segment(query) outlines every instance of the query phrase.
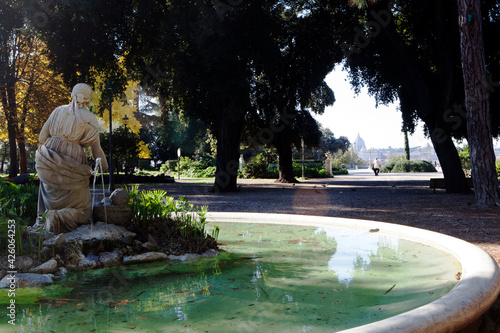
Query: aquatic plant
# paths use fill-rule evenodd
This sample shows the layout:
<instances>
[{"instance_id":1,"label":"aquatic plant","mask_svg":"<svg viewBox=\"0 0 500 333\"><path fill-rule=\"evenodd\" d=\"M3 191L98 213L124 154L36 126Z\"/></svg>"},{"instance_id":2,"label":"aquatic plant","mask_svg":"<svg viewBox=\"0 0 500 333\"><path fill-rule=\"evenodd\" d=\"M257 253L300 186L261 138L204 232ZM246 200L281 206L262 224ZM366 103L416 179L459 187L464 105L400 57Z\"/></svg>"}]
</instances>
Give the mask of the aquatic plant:
<instances>
[{"instance_id":1,"label":"aquatic plant","mask_svg":"<svg viewBox=\"0 0 500 333\"><path fill-rule=\"evenodd\" d=\"M17 222L21 220L27 224L36 218L36 211L38 195L38 186L30 185L17 185L6 180L0 177L0 217L2 221L6 219L17 219Z\"/></svg>"},{"instance_id":2,"label":"aquatic plant","mask_svg":"<svg viewBox=\"0 0 500 333\"><path fill-rule=\"evenodd\" d=\"M30 185L17 185L0 177L0 249L5 249L8 244L9 225L14 225L14 236L16 253L20 255L24 253L22 237L24 231L26 227L34 222L36 217L38 194L38 186ZM8 222L13 220L15 223Z\"/></svg>"},{"instance_id":3,"label":"aquatic plant","mask_svg":"<svg viewBox=\"0 0 500 333\"><path fill-rule=\"evenodd\" d=\"M138 185L125 188L131 200L130 204L133 214L132 224L135 232L145 235L153 235L166 252L177 250L172 248L178 246L182 247L184 251L191 251L199 253L217 247L218 228L216 227L217 232L212 232L212 235L208 235L205 229L206 225L206 213L209 211L207 206L199 207L189 203L187 197L180 197L177 201L172 197L167 196L165 191L155 190L139 191ZM170 245L170 249L166 248Z\"/></svg>"}]
</instances>

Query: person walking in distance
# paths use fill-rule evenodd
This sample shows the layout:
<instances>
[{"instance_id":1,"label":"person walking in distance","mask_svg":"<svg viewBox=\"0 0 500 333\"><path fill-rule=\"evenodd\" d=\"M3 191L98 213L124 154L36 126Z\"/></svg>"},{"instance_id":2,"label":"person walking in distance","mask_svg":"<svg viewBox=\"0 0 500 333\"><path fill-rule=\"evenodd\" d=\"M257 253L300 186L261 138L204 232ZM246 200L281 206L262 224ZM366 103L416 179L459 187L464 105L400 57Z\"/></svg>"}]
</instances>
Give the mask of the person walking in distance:
<instances>
[{"instance_id":1,"label":"person walking in distance","mask_svg":"<svg viewBox=\"0 0 500 333\"><path fill-rule=\"evenodd\" d=\"M373 169L375 176L378 176L381 166L380 161L379 163L378 158L374 158L376 159L373 162Z\"/></svg>"}]
</instances>

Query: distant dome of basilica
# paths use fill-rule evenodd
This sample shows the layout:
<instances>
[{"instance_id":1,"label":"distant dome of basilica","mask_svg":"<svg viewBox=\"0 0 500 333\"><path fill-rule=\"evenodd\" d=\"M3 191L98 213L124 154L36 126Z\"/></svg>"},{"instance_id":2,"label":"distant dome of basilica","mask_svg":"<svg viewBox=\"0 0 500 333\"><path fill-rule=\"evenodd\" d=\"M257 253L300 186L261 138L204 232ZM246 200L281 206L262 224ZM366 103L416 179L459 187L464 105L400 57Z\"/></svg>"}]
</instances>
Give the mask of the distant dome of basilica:
<instances>
[{"instance_id":1,"label":"distant dome of basilica","mask_svg":"<svg viewBox=\"0 0 500 333\"><path fill-rule=\"evenodd\" d=\"M366 150L366 146L364 140L360 137L359 132L354 142L356 151Z\"/></svg>"}]
</instances>

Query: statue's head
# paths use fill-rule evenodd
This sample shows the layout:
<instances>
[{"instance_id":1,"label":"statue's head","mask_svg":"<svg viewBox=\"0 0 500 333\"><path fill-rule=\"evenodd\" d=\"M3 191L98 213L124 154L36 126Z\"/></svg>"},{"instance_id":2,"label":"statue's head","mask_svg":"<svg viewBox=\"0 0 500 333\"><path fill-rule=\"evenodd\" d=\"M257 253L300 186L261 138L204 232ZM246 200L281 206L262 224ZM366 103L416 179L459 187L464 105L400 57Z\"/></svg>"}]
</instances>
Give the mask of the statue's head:
<instances>
[{"instance_id":1,"label":"statue's head","mask_svg":"<svg viewBox=\"0 0 500 333\"><path fill-rule=\"evenodd\" d=\"M76 101L78 108L85 108L83 107L89 108L93 97L93 93L92 89L89 85L82 83L80 83L75 85L72 91L72 101Z\"/></svg>"}]
</instances>

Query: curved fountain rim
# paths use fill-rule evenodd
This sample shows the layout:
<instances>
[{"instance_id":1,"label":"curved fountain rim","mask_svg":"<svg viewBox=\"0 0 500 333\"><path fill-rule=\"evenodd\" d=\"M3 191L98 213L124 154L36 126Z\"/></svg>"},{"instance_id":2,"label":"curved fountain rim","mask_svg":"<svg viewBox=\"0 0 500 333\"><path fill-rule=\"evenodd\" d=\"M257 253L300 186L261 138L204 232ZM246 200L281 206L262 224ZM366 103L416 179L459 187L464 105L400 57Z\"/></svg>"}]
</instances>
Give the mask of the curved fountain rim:
<instances>
[{"instance_id":1,"label":"curved fountain rim","mask_svg":"<svg viewBox=\"0 0 500 333\"><path fill-rule=\"evenodd\" d=\"M500 292L500 270L496 262L487 252L472 244L454 237L427 230L384 222L343 218L306 215L232 212L210 212L206 214L207 222L228 222L299 225L317 227L338 227L359 230L379 229L379 232L431 246L451 254L459 261L462 267L461 278L458 284L447 294L433 302L401 314L376 322L345 330L343 332L355 333L362 332L381 333L394 332L405 333L456 332L470 324L478 318L493 304Z\"/></svg>"}]
</instances>

